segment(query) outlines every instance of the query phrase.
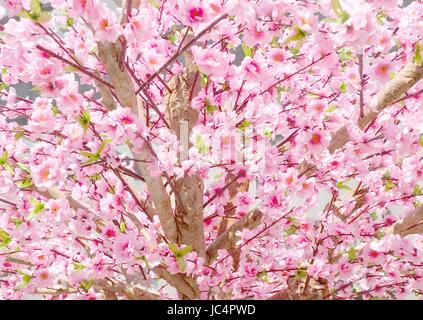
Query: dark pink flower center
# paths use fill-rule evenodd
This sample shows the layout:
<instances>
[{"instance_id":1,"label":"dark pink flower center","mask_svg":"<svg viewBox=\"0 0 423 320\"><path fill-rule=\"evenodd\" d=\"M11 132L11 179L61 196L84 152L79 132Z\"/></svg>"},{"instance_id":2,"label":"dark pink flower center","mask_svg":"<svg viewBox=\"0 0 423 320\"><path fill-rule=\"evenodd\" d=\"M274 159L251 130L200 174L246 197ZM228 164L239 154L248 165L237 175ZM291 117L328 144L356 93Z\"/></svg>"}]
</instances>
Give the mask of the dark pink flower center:
<instances>
[{"instance_id":1,"label":"dark pink flower center","mask_svg":"<svg viewBox=\"0 0 423 320\"><path fill-rule=\"evenodd\" d=\"M373 250L372 249L369 253L369 256L372 258L377 258L379 254L377 251Z\"/></svg>"},{"instance_id":2,"label":"dark pink flower center","mask_svg":"<svg viewBox=\"0 0 423 320\"><path fill-rule=\"evenodd\" d=\"M189 10L189 17L191 21L202 21L204 17L204 10L200 7L194 7Z\"/></svg>"},{"instance_id":3,"label":"dark pink flower center","mask_svg":"<svg viewBox=\"0 0 423 320\"><path fill-rule=\"evenodd\" d=\"M108 238L111 238L116 236L116 232L114 230L110 229L108 229L105 234Z\"/></svg>"},{"instance_id":4,"label":"dark pink flower center","mask_svg":"<svg viewBox=\"0 0 423 320\"><path fill-rule=\"evenodd\" d=\"M321 141L321 135L317 134L313 134L310 140L311 144L319 144Z\"/></svg>"}]
</instances>

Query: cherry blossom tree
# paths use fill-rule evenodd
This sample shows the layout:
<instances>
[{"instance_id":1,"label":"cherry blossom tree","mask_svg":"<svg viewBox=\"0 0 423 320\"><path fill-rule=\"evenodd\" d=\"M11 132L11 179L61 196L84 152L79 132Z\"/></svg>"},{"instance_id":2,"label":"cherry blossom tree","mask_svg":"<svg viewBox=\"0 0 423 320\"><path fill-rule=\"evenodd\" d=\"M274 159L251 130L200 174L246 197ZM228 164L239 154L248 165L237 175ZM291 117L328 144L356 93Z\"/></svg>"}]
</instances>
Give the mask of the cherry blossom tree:
<instances>
[{"instance_id":1,"label":"cherry blossom tree","mask_svg":"<svg viewBox=\"0 0 423 320\"><path fill-rule=\"evenodd\" d=\"M115 11L101 0L4 0L0 30L0 62L1 68L0 115L0 299L21 299L38 296L48 299L396 299L423 295L423 113L421 108L423 67L423 1L404 4L402 0L161 0L127 0ZM15 88L23 83L32 87L31 95L20 95ZM331 196L324 207L318 208L324 191Z\"/></svg>"}]
</instances>

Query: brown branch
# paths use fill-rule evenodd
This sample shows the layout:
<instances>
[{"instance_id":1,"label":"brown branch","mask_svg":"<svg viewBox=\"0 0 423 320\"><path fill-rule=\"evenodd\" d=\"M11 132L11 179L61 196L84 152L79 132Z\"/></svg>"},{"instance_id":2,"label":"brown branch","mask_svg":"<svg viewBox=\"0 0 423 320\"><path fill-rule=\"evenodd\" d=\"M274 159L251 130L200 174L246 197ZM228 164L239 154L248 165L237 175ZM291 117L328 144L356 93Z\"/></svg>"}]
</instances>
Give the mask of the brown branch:
<instances>
[{"instance_id":1,"label":"brown branch","mask_svg":"<svg viewBox=\"0 0 423 320\"><path fill-rule=\"evenodd\" d=\"M364 88L365 82L363 70L364 68L363 54L359 54L358 57L359 62L359 66L360 86L359 96L360 102L360 118L363 117L364 117Z\"/></svg>"},{"instance_id":2,"label":"brown branch","mask_svg":"<svg viewBox=\"0 0 423 320\"><path fill-rule=\"evenodd\" d=\"M160 300L160 296L136 287L126 288L124 284L120 283L116 283L112 284L105 280L97 280L94 285L102 289L105 294L107 300L117 300L118 295L126 298L130 300Z\"/></svg>"},{"instance_id":3,"label":"brown branch","mask_svg":"<svg viewBox=\"0 0 423 320\"><path fill-rule=\"evenodd\" d=\"M36 48L47 53L50 56L60 60L65 63L77 69L81 72L99 82L110 88L113 88L113 85L112 85L108 82L95 74L80 66L55 53L48 49L43 47L40 45L36 45Z\"/></svg>"},{"instance_id":4,"label":"brown branch","mask_svg":"<svg viewBox=\"0 0 423 320\"><path fill-rule=\"evenodd\" d=\"M136 96L133 90L133 86L132 81L130 76L126 70L122 70L119 64L120 58L120 54L121 50L119 42L115 43L105 42L99 42L98 47L99 57L105 68L107 72L116 91L116 94L121 105L129 108L136 114L138 114L138 105Z\"/></svg>"},{"instance_id":5,"label":"brown branch","mask_svg":"<svg viewBox=\"0 0 423 320\"><path fill-rule=\"evenodd\" d=\"M213 262L216 259L218 250L221 249L225 249L229 251L235 248L235 245L239 238L235 233L244 229L252 229L256 227L260 224L263 214L257 209L242 218L232 225L223 233L217 238L216 238L214 242L208 246L207 251L207 260L209 264Z\"/></svg>"},{"instance_id":6,"label":"brown branch","mask_svg":"<svg viewBox=\"0 0 423 320\"><path fill-rule=\"evenodd\" d=\"M101 96L101 100L104 105L109 109L107 110L112 110L116 108L115 101L114 101L112 93L111 93L109 88L102 83L96 80L95 79L95 84L96 86L99 90Z\"/></svg>"},{"instance_id":7,"label":"brown branch","mask_svg":"<svg viewBox=\"0 0 423 320\"><path fill-rule=\"evenodd\" d=\"M174 182L168 181L175 193L176 207L175 216L178 232L178 243L192 246L193 250L197 252L201 257L205 258L206 253L205 246L203 216L203 201L204 185L203 180L197 172L183 174L185 175ZM173 77L168 85L171 91L166 97L165 101L167 116L171 128L176 134L182 148L179 158L180 162L184 160L190 146L189 138L199 116L199 112L191 107L190 97L197 95L201 88L198 81L196 81L196 71L191 51L187 50L184 55L186 63L186 71L181 75L177 75ZM192 43L192 35L188 35L188 29L185 38L188 43Z\"/></svg>"},{"instance_id":8,"label":"brown branch","mask_svg":"<svg viewBox=\"0 0 423 320\"><path fill-rule=\"evenodd\" d=\"M153 269L153 272L163 279L172 286L176 288L180 294L182 294L183 298L187 298L192 300L195 299L199 299L200 293L197 285L194 279L187 277L182 274L170 274L163 266L158 266Z\"/></svg>"},{"instance_id":9,"label":"brown branch","mask_svg":"<svg viewBox=\"0 0 423 320\"><path fill-rule=\"evenodd\" d=\"M174 218L170 199L163 182L161 178L153 177L150 173L150 166L148 162L153 162L153 156L148 148L143 148L139 154L135 154L135 158L145 159L147 162L137 162L136 164L147 186L161 223L165 235L171 242L177 242L177 236L176 223ZM138 101L134 90L134 86L130 75L126 68L121 68L119 64L119 56L121 49L119 44L107 43L98 43L99 53L100 59L103 63L115 88L117 96L121 105L129 108L136 114L140 116L142 112L138 105Z\"/></svg>"},{"instance_id":10,"label":"brown branch","mask_svg":"<svg viewBox=\"0 0 423 320\"><path fill-rule=\"evenodd\" d=\"M191 39L188 43L178 50L175 53L160 69L151 76L136 90L136 95L140 92L145 88L161 73L180 56L189 48L199 39L213 28L221 21L227 18L229 14L223 14L214 21L204 29L197 35Z\"/></svg>"},{"instance_id":11,"label":"brown branch","mask_svg":"<svg viewBox=\"0 0 423 320\"><path fill-rule=\"evenodd\" d=\"M402 236L402 237L411 234L423 234L423 206L420 206L420 207L410 213L400 222L398 222L394 225L393 232L395 234Z\"/></svg>"},{"instance_id":12,"label":"brown branch","mask_svg":"<svg viewBox=\"0 0 423 320\"><path fill-rule=\"evenodd\" d=\"M147 140L145 140L145 146L139 154L135 154L135 158L143 159L147 162L137 162L136 164L141 175L144 179L160 220L165 235L168 241L175 242L191 244L198 252L201 256L201 245L204 246L204 241L202 245L201 238L196 237L200 232L194 232L190 229L190 234L193 234L197 242L192 244L191 238L185 239L180 239L180 234L178 234L179 224L177 225L173 212L170 197L161 178L150 175L150 162L158 161L154 151ZM119 63L120 59L119 55L122 51L118 44L104 43L98 43L99 55L108 73L115 88L119 101L123 106L128 107L141 118L143 117L142 110L138 104L138 100L130 74L126 68L121 68ZM171 275L165 268L157 267L152 270L177 289L180 296L184 298L195 299L199 299L199 291L198 286L195 280L182 274ZM193 198L188 194L193 190L188 188L187 193L187 198L182 198L183 202ZM201 234L204 240L204 234L201 214L201 224L197 225L201 227Z\"/></svg>"},{"instance_id":13,"label":"brown branch","mask_svg":"<svg viewBox=\"0 0 423 320\"><path fill-rule=\"evenodd\" d=\"M405 65L402 70L377 93L374 99L377 112L369 112L359 119L358 123L360 128L363 129L369 124L377 118L378 114L394 103L399 99L423 77L423 66L418 66L411 61ZM335 133L328 148L331 153L345 145L350 139L345 125Z\"/></svg>"}]
</instances>

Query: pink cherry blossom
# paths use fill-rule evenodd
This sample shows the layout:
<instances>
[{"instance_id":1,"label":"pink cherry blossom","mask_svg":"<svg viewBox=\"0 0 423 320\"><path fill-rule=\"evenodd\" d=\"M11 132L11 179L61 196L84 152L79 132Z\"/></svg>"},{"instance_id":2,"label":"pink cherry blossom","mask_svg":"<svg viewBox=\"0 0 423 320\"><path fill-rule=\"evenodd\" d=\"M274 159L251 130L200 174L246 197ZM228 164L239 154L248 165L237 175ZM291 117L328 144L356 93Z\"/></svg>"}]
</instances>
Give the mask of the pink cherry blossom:
<instances>
[{"instance_id":1,"label":"pink cherry blossom","mask_svg":"<svg viewBox=\"0 0 423 320\"><path fill-rule=\"evenodd\" d=\"M373 66L373 70L372 71L375 78L383 82L385 82L389 80L390 78L391 66L389 62L387 61L382 61L378 62L375 62L377 63Z\"/></svg>"},{"instance_id":2,"label":"pink cherry blossom","mask_svg":"<svg viewBox=\"0 0 423 320\"><path fill-rule=\"evenodd\" d=\"M33 166L31 170L33 179L35 185L41 189L45 190L65 178L64 174L65 174L64 168L60 166L60 162L51 158L39 164Z\"/></svg>"}]
</instances>

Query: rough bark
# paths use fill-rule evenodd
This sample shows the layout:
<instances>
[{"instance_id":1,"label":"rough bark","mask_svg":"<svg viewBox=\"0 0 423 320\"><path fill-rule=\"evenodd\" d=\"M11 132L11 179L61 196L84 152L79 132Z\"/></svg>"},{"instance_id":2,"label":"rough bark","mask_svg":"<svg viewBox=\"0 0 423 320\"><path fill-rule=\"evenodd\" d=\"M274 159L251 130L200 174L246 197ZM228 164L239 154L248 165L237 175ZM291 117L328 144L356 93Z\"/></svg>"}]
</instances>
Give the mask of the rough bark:
<instances>
[{"instance_id":1,"label":"rough bark","mask_svg":"<svg viewBox=\"0 0 423 320\"><path fill-rule=\"evenodd\" d=\"M171 91L165 99L167 118L172 129L176 134L182 148L180 155L180 161L184 160L191 145L189 139L193 128L196 124L199 114L199 112L191 107L191 98L196 96L201 89L196 69L192 61L192 56L190 50L187 50L184 56L187 67L185 72L181 75L174 76L171 80L168 85ZM192 246L193 250L197 252L200 256L205 257L205 246L203 216L203 201L204 185L203 180L197 172L185 174L185 175L174 182L175 188L175 192L176 208L175 215L178 233L178 243ZM192 36L186 37L187 42Z\"/></svg>"},{"instance_id":2,"label":"rough bark","mask_svg":"<svg viewBox=\"0 0 423 320\"><path fill-rule=\"evenodd\" d=\"M375 119L378 115L380 113L401 97L423 77L423 66L419 66L410 61L404 66L402 70L379 91L374 98L376 112L372 111L368 112L364 117L360 117L358 121L359 128L363 129ZM347 129L345 126L333 134L331 142L328 148L331 153L345 145L350 139Z\"/></svg>"},{"instance_id":3,"label":"rough bark","mask_svg":"<svg viewBox=\"0 0 423 320\"><path fill-rule=\"evenodd\" d=\"M96 80L95 83L95 84L99 91L101 96L101 100L103 104L108 110L112 110L116 107L114 99L112 94L111 93L109 88L102 83Z\"/></svg>"},{"instance_id":4,"label":"rough bark","mask_svg":"<svg viewBox=\"0 0 423 320\"><path fill-rule=\"evenodd\" d=\"M142 111L139 106L131 76L128 71L119 65L121 49L120 45L112 43L98 43L99 55L100 59L104 65L114 87L120 104L131 109L136 115L141 116ZM155 177L150 174L150 170L148 162L154 162L152 154L147 148L143 148L140 154L135 154L136 158L145 160L147 162L137 162L137 165L147 186L161 223L166 237L173 242L177 242L177 235L175 219L172 210L171 201L161 177Z\"/></svg>"},{"instance_id":5,"label":"rough bark","mask_svg":"<svg viewBox=\"0 0 423 320\"><path fill-rule=\"evenodd\" d=\"M393 233L402 236L402 237L411 234L419 234L423 233L423 206L420 206L420 207L416 209L407 215L402 221L395 224L393 229Z\"/></svg>"},{"instance_id":6,"label":"rough bark","mask_svg":"<svg viewBox=\"0 0 423 320\"><path fill-rule=\"evenodd\" d=\"M236 249L236 242L240 239L235 233L244 229L252 229L256 227L261 223L262 213L256 209L232 225L223 233L211 244L207 247L207 257L208 263L212 263L216 259L217 255L219 249L225 249L229 251Z\"/></svg>"},{"instance_id":7,"label":"rough bark","mask_svg":"<svg viewBox=\"0 0 423 320\"><path fill-rule=\"evenodd\" d=\"M180 295L181 299L199 299L200 295L200 292L197 285L195 280L191 278L181 274L171 274L163 267L159 266L155 268L154 267L153 272L165 280L169 284L177 289Z\"/></svg>"}]
</instances>

